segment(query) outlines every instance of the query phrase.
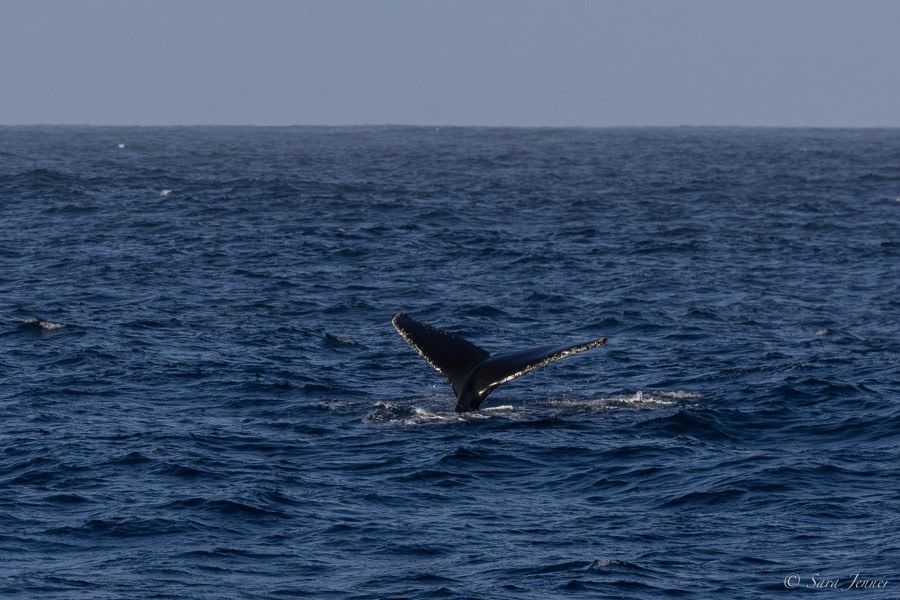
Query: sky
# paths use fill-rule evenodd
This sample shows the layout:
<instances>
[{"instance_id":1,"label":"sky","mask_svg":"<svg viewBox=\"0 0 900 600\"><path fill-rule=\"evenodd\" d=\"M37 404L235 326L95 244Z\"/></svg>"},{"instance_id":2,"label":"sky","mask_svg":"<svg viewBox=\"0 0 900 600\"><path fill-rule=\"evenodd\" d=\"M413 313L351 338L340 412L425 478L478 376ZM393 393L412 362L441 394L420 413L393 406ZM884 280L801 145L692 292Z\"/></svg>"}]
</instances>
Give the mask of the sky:
<instances>
[{"instance_id":1,"label":"sky","mask_svg":"<svg viewBox=\"0 0 900 600\"><path fill-rule=\"evenodd\" d=\"M855 127L900 126L900 0L453 0L56 0L0 0L0 124L187 125L319 125L656 126L701 125Z\"/></svg>"}]
</instances>

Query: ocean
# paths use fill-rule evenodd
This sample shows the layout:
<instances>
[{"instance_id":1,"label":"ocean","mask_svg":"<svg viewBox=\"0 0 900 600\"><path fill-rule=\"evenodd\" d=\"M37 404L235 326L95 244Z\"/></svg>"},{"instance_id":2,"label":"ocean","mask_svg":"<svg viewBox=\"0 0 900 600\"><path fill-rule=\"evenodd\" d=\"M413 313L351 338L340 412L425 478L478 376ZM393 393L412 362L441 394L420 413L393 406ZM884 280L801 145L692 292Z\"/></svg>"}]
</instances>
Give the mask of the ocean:
<instances>
[{"instance_id":1,"label":"ocean","mask_svg":"<svg viewBox=\"0 0 900 600\"><path fill-rule=\"evenodd\" d=\"M900 598L900 130L709 128L530 129L427 127L34 127L0 127L0 596L6 598L760 598L774 596ZM391 316L400 310L497 353L608 337L607 345L568 358L498 387L476 413L455 414L452 388L391 328Z\"/></svg>"}]
</instances>

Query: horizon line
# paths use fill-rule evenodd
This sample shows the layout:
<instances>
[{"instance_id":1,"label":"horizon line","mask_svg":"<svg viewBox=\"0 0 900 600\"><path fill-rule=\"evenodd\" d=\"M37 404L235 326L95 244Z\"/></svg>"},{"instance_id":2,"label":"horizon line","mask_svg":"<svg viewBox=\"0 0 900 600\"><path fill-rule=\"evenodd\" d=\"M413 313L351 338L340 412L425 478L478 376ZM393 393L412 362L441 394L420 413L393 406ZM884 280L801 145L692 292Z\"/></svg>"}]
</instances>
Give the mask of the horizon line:
<instances>
[{"instance_id":1,"label":"horizon line","mask_svg":"<svg viewBox=\"0 0 900 600\"><path fill-rule=\"evenodd\" d=\"M0 123L0 127L60 127L125 128L293 128L397 128L518 129L696 129L857 129L900 129L900 125L816 125L716 124L680 124L576 125L556 125L538 124L534 125L472 124L427 124L393 123L296 124L218 123L181 123L159 124L122 123L112 124L82 123Z\"/></svg>"}]
</instances>

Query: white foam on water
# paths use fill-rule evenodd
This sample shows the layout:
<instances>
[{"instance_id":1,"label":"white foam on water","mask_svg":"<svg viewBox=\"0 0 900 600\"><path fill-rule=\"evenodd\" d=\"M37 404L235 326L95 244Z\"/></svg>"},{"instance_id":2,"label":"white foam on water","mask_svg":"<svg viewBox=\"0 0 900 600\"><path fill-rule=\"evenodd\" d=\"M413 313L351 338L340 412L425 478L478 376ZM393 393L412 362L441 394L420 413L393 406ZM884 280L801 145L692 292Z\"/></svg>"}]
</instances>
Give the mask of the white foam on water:
<instances>
[{"instance_id":1,"label":"white foam on water","mask_svg":"<svg viewBox=\"0 0 900 600\"><path fill-rule=\"evenodd\" d=\"M684 400L698 399L703 395L695 392L679 390L672 391L660 390L647 391L639 390L631 394L621 394L607 397L578 399L568 398L550 401L551 406L587 410L610 410L619 408L642 409L662 409L678 407Z\"/></svg>"},{"instance_id":2,"label":"white foam on water","mask_svg":"<svg viewBox=\"0 0 900 600\"><path fill-rule=\"evenodd\" d=\"M374 404L373 409L365 418L369 422L407 426L477 422L492 419L517 420L533 418L548 409L559 409L579 411L609 411L618 409L649 410L671 409L684 405L684 401L703 397L700 393L682 390L657 390L649 391L639 390L631 394L622 394L597 398L568 398L531 401L521 405L507 404L483 407L477 411L462 413L454 412L455 398L444 396L431 396L408 402L380 401Z\"/></svg>"},{"instance_id":3,"label":"white foam on water","mask_svg":"<svg viewBox=\"0 0 900 600\"><path fill-rule=\"evenodd\" d=\"M56 331L65 327L66 325L62 323L53 322L47 321L42 320L36 317L32 317L25 321L25 325L31 325L39 327L43 330L48 331Z\"/></svg>"}]
</instances>

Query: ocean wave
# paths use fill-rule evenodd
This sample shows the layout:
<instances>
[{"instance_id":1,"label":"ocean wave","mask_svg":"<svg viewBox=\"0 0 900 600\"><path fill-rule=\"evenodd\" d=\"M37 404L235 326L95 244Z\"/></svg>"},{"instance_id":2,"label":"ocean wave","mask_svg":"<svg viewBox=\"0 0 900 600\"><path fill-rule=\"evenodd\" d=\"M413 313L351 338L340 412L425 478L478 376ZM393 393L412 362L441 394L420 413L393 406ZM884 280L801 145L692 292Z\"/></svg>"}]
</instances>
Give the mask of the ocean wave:
<instances>
[{"instance_id":1,"label":"ocean wave","mask_svg":"<svg viewBox=\"0 0 900 600\"><path fill-rule=\"evenodd\" d=\"M886 130L382 128L85 128L3 128L0 145L4 226L0 234L6 326L0 333L0 546L5 547L3 595L29 597L459 597L540 599L570 594L648 600L668 596L749 598L776 594L788 573L838 573L851 564L888 579L896 569L895 477L899 427L896 186L882 175L896 172L900 135ZM412 310L499 351L607 335L605 350L527 376L492 394L477 412L458 415L447 383L407 349L390 326L390 314Z\"/></svg>"},{"instance_id":2,"label":"ocean wave","mask_svg":"<svg viewBox=\"0 0 900 600\"><path fill-rule=\"evenodd\" d=\"M38 317L31 317L24 322L19 328L23 331L37 332L45 335L59 332L61 330L67 326L66 324L57 322L43 320Z\"/></svg>"}]
</instances>

